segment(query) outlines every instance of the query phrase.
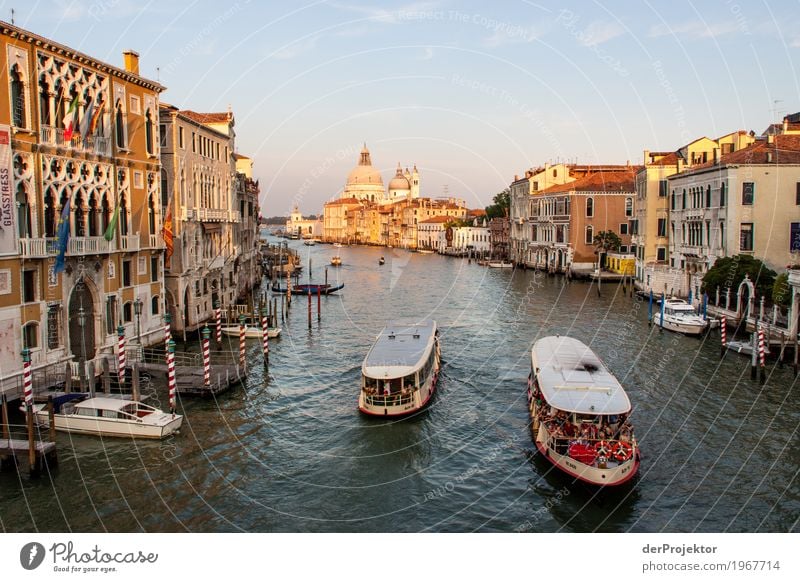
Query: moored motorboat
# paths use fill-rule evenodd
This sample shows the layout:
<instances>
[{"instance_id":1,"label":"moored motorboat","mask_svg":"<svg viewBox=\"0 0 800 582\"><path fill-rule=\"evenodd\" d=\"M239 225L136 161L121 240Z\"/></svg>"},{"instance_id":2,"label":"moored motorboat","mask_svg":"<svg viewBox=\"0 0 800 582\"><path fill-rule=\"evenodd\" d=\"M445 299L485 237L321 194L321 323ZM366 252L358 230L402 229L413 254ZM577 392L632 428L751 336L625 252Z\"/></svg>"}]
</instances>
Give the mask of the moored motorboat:
<instances>
[{"instance_id":1,"label":"moored motorboat","mask_svg":"<svg viewBox=\"0 0 800 582\"><path fill-rule=\"evenodd\" d=\"M89 397L82 400L73 400L60 405L53 414L54 428L58 431L107 437L127 437L161 439L179 430L182 423L183 415L167 413L138 401L108 397ZM33 408L36 422L42 426L49 427L49 412L46 404L35 404Z\"/></svg>"},{"instance_id":2,"label":"moored motorboat","mask_svg":"<svg viewBox=\"0 0 800 582\"><path fill-rule=\"evenodd\" d=\"M381 332L366 356L362 365L361 388L358 403L359 410L365 414L379 416L402 416L419 410L427 404L435 391L440 368L440 349L438 329L435 320L427 320L417 323L390 322Z\"/></svg>"},{"instance_id":3,"label":"moored motorboat","mask_svg":"<svg viewBox=\"0 0 800 582\"><path fill-rule=\"evenodd\" d=\"M254 325L250 324L245 326L245 337L249 339L256 338L263 338L263 328L259 325ZM237 326L225 326L221 328L221 332L225 335L230 336L239 337L240 333L240 326L236 325ZM268 327L268 338L272 339L280 336L283 328L277 327Z\"/></svg>"},{"instance_id":4,"label":"moored motorboat","mask_svg":"<svg viewBox=\"0 0 800 582\"><path fill-rule=\"evenodd\" d=\"M418 249L417 252L421 254L434 254L435 251L428 249Z\"/></svg>"},{"instance_id":5,"label":"moored motorboat","mask_svg":"<svg viewBox=\"0 0 800 582\"><path fill-rule=\"evenodd\" d=\"M539 452L555 466L569 475L589 484L603 486L619 485L631 479L638 471L640 460L638 445L628 419L631 409L630 401L622 386L590 348L578 340L568 337L551 336L537 340L531 351L531 372L528 383L528 397L532 436Z\"/></svg>"},{"instance_id":6,"label":"moored motorboat","mask_svg":"<svg viewBox=\"0 0 800 582\"><path fill-rule=\"evenodd\" d=\"M695 308L684 300L673 297L664 301L660 310L653 315L653 324L668 330L690 335L698 335L703 333L708 327L708 321L696 313Z\"/></svg>"},{"instance_id":7,"label":"moored motorboat","mask_svg":"<svg viewBox=\"0 0 800 582\"><path fill-rule=\"evenodd\" d=\"M491 268L513 268L513 263L505 261L488 261L487 266Z\"/></svg>"}]
</instances>

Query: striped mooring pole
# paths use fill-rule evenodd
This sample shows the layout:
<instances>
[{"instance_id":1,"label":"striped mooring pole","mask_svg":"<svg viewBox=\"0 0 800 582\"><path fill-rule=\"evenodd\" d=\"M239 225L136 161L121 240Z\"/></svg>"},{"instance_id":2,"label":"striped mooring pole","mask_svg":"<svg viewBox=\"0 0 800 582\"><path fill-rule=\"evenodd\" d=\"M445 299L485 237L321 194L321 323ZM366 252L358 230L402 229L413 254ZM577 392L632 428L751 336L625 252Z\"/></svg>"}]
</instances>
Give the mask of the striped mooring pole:
<instances>
[{"instance_id":1,"label":"striped mooring pole","mask_svg":"<svg viewBox=\"0 0 800 582\"><path fill-rule=\"evenodd\" d=\"M727 321L726 316L722 315L720 321L721 345L721 353L723 357L726 351L727 341Z\"/></svg>"},{"instance_id":2,"label":"striped mooring pole","mask_svg":"<svg viewBox=\"0 0 800 582\"><path fill-rule=\"evenodd\" d=\"M169 360L168 353L168 349L170 341L172 341L171 330L171 317L169 313L164 314L164 327L165 349L165 357L167 360L167 365Z\"/></svg>"},{"instance_id":3,"label":"striped mooring pole","mask_svg":"<svg viewBox=\"0 0 800 582\"><path fill-rule=\"evenodd\" d=\"M118 337L118 380L120 386L124 386L126 373L126 360L125 337L125 328L120 324L117 329Z\"/></svg>"},{"instance_id":4,"label":"striped mooring pole","mask_svg":"<svg viewBox=\"0 0 800 582\"><path fill-rule=\"evenodd\" d=\"M28 348L24 348L21 353L23 361L23 389L24 401L26 408L27 408L33 405L32 381L31 358L30 351Z\"/></svg>"},{"instance_id":5,"label":"striped mooring pole","mask_svg":"<svg viewBox=\"0 0 800 582\"><path fill-rule=\"evenodd\" d=\"M215 307L216 337L216 342L219 348L222 344L222 334L221 311L221 307L219 302L217 302Z\"/></svg>"},{"instance_id":6,"label":"striped mooring pole","mask_svg":"<svg viewBox=\"0 0 800 582\"><path fill-rule=\"evenodd\" d=\"M167 372L169 396L169 405L171 413L174 415L176 407L176 382L174 356L176 343L171 338L167 344Z\"/></svg>"},{"instance_id":7,"label":"striped mooring pole","mask_svg":"<svg viewBox=\"0 0 800 582\"><path fill-rule=\"evenodd\" d=\"M204 376L204 386L209 387L210 385L210 340L211 332L206 325L202 331L202 341Z\"/></svg>"},{"instance_id":8,"label":"striped mooring pole","mask_svg":"<svg viewBox=\"0 0 800 582\"><path fill-rule=\"evenodd\" d=\"M765 380L765 336L764 332L763 327L759 326L757 331L758 341L758 347L760 370L760 378L763 383Z\"/></svg>"},{"instance_id":9,"label":"striped mooring pole","mask_svg":"<svg viewBox=\"0 0 800 582\"><path fill-rule=\"evenodd\" d=\"M262 324L263 346L264 360L265 366L269 366L269 317L267 308L262 308L262 319L261 317Z\"/></svg>"},{"instance_id":10,"label":"striped mooring pole","mask_svg":"<svg viewBox=\"0 0 800 582\"><path fill-rule=\"evenodd\" d=\"M239 318L240 326L240 335L239 356L240 365L244 371L246 359L246 335L245 316L241 314Z\"/></svg>"}]
</instances>

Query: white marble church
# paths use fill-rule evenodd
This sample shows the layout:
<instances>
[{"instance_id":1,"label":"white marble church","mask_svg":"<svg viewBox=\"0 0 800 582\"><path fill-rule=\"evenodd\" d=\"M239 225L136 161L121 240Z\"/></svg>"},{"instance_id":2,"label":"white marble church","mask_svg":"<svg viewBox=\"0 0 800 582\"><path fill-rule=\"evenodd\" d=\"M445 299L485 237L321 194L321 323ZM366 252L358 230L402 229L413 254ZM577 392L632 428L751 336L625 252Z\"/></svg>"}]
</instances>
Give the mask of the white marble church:
<instances>
[{"instance_id":1,"label":"white marble church","mask_svg":"<svg viewBox=\"0 0 800 582\"><path fill-rule=\"evenodd\" d=\"M419 183L419 173L415 165L411 171L407 168L403 169L399 162L395 175L389 183L388 189L385 189L381 174L377 169L372 166L370 153L365 144L360 154L359 163L350 173L341 196L342 200L348 198L380 204L387 204L397 202L402 200L419 198L420 194Z\"/></svg>"}]
</instances>

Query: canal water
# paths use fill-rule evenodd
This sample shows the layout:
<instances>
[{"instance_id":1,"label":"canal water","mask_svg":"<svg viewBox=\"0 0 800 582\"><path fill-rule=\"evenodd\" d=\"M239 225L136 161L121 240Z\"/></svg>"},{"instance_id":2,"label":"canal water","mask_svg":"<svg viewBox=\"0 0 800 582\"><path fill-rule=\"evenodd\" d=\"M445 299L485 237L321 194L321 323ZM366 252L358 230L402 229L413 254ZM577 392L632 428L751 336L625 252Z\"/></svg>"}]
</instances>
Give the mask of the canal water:
<instances>
[{"instance_id":1,"label":"canal water","mask_svg":"<svg viewBox=\"0 0 800 582\"><path fill-rule=\"evenodd\" d=\"M269 373L263 371L259 340L247 340L251 372L246 385L214 400L182 400L185 425L179 435L161 443L58 435L60 466L52 475L33 480L10 472L0 473L0 524L2 531L221 532L363 531L714 532L797 531L800 513L798 384L790 368L770 364L767 384L750 382L748 359L731 353L720 362L718 331L703 339L687 338L647 326L647 302L636 300L612 283L598 287L530 271L485 268L461 259L366 247L305 246L292 241L303 257L305 282L310 257L313 280L320 281L330 257L338 250L345 264L328 270L330 280L346 284L338 295L323 298L320 324L314 297L312 330L308 329L306 299L296 296L281 338L272 341ZM567 333L589 344L624 384L634 405L632 417L643 454L639 478L621 490L597 492L570 481L537 456L528 431L525 396L530 347L538 337ZM399 422L363 417L356 409L361 361L386 320L435 318L442 330L443 368L438 391L427 411ZM158 398L167 403L163 381Z\"/></svg>"}]
</instances>

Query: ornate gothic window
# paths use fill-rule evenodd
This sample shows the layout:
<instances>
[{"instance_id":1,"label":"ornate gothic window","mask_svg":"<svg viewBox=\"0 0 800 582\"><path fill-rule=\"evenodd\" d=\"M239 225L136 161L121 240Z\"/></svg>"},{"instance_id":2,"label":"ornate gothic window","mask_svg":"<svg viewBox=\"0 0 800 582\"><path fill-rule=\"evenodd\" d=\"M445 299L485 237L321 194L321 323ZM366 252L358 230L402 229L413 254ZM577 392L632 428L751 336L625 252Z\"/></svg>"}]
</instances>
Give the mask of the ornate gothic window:
<instances>
[{"instance_id":1,"label":"ornate gothic window","mask_svg":"<svg viewBox=\"0 0 800 582\"><path fill-rule=\"evenodd\" d=\"M127 236L128 232L128 216L127 201L125 196L123 195L120 200L120 211L119 215L120 231L123 236Z\"/></svg>"},{"instance_id":2,"label":"ornate gothic window","mask_svg":"<svg viewBox=\"0 0 800 582\"><path fill-rule=\"evenodd\" d=\"M23 76L18 65L14 65L9 73L10 80L12 116L12 121L14 126L21 128L27 127L27 117L25 93L25 85Z\"/></svg>"},{"instance_id":3,"label":"ornate gothic window","mask_svg":"<svg viewBox=\"0 0 800 582\"><path fill-rule=\"evenodd\" d=\"M146 150L148 154L153 155L154 153L154 140L153 132L154 132L152 116L150 111L148 110L145 115L145 134Z\"/></svg>"},{"instance_id":4,"label":"ornate gothic window","mask_svg":"<svg viewBox=\"0 0 800 582\"><path fill-rule=\"evenodd\" d=\"M16 200L18 211L18 230L20 238L28 238L32 237L31 209L28 198L28 195L24 184L17 185Z\"/></svg>"},{"instance_id":5,"label":"ornate gothic window","mask_svg":"<svg viewBox=\"0 0 800 582\"><path fill-rule=\"evenodd\" d=\"M115 132L116 144L118 148L125 149L126 147L125 135L124 120L124 116L121 103L118 100L115 113Z\"/></svg>"}]
</instances>

